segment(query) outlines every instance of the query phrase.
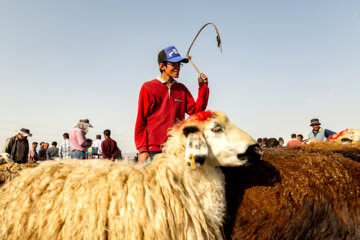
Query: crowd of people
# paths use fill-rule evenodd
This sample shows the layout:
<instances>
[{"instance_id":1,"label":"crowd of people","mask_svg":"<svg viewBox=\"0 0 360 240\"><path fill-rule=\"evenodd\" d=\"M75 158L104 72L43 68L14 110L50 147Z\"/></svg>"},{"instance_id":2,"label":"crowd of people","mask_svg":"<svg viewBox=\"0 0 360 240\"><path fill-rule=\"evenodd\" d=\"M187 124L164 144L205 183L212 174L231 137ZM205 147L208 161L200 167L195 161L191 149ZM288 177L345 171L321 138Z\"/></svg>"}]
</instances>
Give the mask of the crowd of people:
<instances>
[{"instance_id":1,"label":"crowd of people","mask_svg":"<svg viewBox=\"0 0 360 240\"><path fill-rule=\"evenodd\" d=\"M303 144L306 144L315 141L324 141L328 140L329 136L336 134L336 132L324 128L320 128L321 122L320 124L319 119L315 118L310 120L310 125L312 129L308 134L308 138L306 139L305 140L302 134L294 134L296 133L291 134L291 140L289 140L285 145L284 139L281 137L277 139L275 138L258 138L257 141L259 145L263 148L285 147L289 147L296 146Z\"/></svg>"},{"instance_id":2,"label":"crowd of people","mask_svg":"<svg viewBox=\"0 0 360 240\"><path fill-rule=\"evenodd\" d=\"M175 80L179 76L182 65L190 60L181 56L177 49L173 45L163 49L159 52L157 61L161 75L150 81L145 82L140 89L138 105L138 111L135 126L134 138L136 147L138 151L137 159L138 163L145 164L150 163L155 155L162 152L162 146L165 142L167 138L167 131L175 124L185 119L185 114L189 115L206 110L209 96L208 77L202 73L198 73L198 96L195 101L190 92L185 85ZM27 137L31 135L29 129L21 129L16 136L8 139L3 152L7 152L15 161L20 163L31 162L38 160L50 160L56 158L67 158L86 159L88 147L97 149L97 154L106 159L113 160L121 158L121 152L116 143L111 137L111 131L107 129L103 132L105 140L101 141L101 135L97 135L95 142L85 137L88 131L92 126L88 119L81 119L73 129L63 135L64 141L58 149L56 142L53 142L51 147L46 143L40 143L40 150L36 152L37 143L34 142L31 149L29 149ZM301 134L292 134L289 142L285 145L283 139L268 138L258 139L258 143L263 147L274 147L295 146L311 140L322 141L336 133L327 129L320 128L321 124L318 119L311 119L311 125L313 129L308 135L308 139L304 140Z\"/></svg>"},{"instance_id":3,"label":"crowd of people","mask_svg":"<svg viewBox=\"0 0 360 240\"><path fill-rule=\"evenodd\" d=\"M179 76L182 65L189 62L189 59L182 57L176 47L169 46L159 51L157 60L159 69L161 75L150 81L145 82L140 90L137 115L134 138L138 153L135 158L138 163L142 164L146 164L150 163L155 155L162 152L162 146L167 138L167 130L176 123L184 120L186 114L190 115L196 113L206 110L209 95L208 78L204 73L198 73L198 98L195 100L190 92L185 85L175 80ZM46 143L40 144L40 151L36 151L37 144L35 141L30 150L29 147L27 137L31 136L29 129L21 129L16 136L7 141L3 152L8 153L12 159L20 163L32 162L44 159L67 158L85 159L87 155L87 151L89 147L96 148L98 152L103 158L113 160L121 158L121 152L116 143L110 136L112 132L108 129L104 131L104 136L105 140L101 142L101 136L98 135L95 142L85 137L89 127L92 127L88 119L81 119L77 125L67 133L64 134L64 141L58 149L56 141L52 143L52 147L48 148L49 144Z\"/></svg>"},{"instance_id":4,"label":"crowd of people","mask_svg":"<svg viewBox=\"0 0 360 240\"><path fill-rule=\"evenodd\" d=\"M57 148L57 141L52 142L51 147L49 147L49 143L45 142L41 142L38 150L38 142L33 142L30 148L29 146L28 137L33 137L29 129L21 128L15 136L7 139L2 153L8 153L10 158L17 163L32 163L40 161L59 159L68 159L72 158L81 159L89 158L87 153L89 148L93 148L95 153L92 152L91 157L95 157L107 159L114 161L122 159L121 151L118 147L116 141L111 138L111 131L107 128L103 133L105 140L101 141L101 134L96 135L96 140L93 142L92 140L85 137L89 127L92 127L88 119L81 119L74 128L72 128L69 132L63 134L64 141Z\"/></svg>"}]
</instances>

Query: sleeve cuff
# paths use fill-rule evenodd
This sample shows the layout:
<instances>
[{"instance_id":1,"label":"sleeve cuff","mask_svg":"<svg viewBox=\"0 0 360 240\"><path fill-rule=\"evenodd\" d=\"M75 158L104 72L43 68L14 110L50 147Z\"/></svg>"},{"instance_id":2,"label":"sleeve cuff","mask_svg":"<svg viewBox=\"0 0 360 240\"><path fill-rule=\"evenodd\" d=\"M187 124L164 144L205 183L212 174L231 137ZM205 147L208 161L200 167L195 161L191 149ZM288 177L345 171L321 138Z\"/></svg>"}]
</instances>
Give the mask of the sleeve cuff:
<instances>
[{"instance_id":1,"label":"sleeve cuff","mask_svg":"<svg viewBox=\"0 0 360 240\"><path fill-rule=\"evenodd\" d=\"M138 153L141 154L143 152L148 152L148 150L146 146L142 147L141 146L138 150Z\"/></svg>"},{"instance_id":2,"label":"sleeve cuff","mask_svg":"<svg viewBox=\"0 0 360 240\"><path fill-rule=\"evenodd\" d=\"M199 84L199 88L208 88L208 82L200 82Z\"/></svg>"}]
</instances>

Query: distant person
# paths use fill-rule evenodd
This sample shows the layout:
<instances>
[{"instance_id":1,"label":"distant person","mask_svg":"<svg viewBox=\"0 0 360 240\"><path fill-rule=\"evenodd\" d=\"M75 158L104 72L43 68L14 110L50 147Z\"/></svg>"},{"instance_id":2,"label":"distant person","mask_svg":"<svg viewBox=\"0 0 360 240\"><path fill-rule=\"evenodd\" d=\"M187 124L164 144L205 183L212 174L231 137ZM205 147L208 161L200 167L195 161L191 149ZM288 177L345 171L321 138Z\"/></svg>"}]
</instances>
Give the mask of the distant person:
<instances>
[{"instance_id":1,"label":"distant person","mask_svg":"<svg viewBox=\"0 0 360 240\"><path fill-rule=\"evenodd\" d=\"M308 134L308 138L311 140L314 139L318 141L324 141L330 136L334 134L336 134L336 132L326 129L320 128L321 122L320 124L319 119L315 118L313 119L311 119L311 123L310 126L314 129Z\"/></svg>"},{"instance_id":2,"label":"distant person","mask_svg":"<svg viewBox=\"0 0 360 240\"><path fill-rule=\"evenodd\" d=\"M29 129L21 128L17 133L17 135L7 139L4 147L3 152L9 154L11 159L15 161L13 162L20 163L27 163L29 150L29 144L27 138L32 136Z\"/></svg>"},{"instance_id":3,"label":"distant person","mask_svg":"<svg viewBox=\"0 0 360 240\"><path fill-rule=\"evenodd\" d=\"M297 135L295 134L291 134L291 140L287 142L287 146L289 147L293 146L297 146L301 144L301 142L297 139Z\"/></svg>"},{"instance_id":4,"label":"distant person","mask_svg":"<svg viewBox=\"0 0 360 240\"><path fill-rule=\"evenodd\" d=\"M264 137L263 139L262 137L263 143L263 147L268 147L268 142L267 144L268 138Z\"/></svg>"},{"instance_id":5,"label":"distant person","mask_svg":"<svg viewBox=\"0 0 360 240\"><path fill-rule=\"evenodd\" d=\"M43 142L40 143L40 148L38 154L38 160L41 161L45 161L46 159L46 154L45 143Z\"/></svg>"},{"instance_id":6,"label":"distant person","mask_svg":"<svg viewBox=\"0 0 360 240\"><path fill-rule=\"evenodd\" d=\"M96 140L93 142L92 147L97 148L98 150L98 154L101 155L102 155L101 143L102 143L101 139L101 135L99 134L97 135L96 136Z\"/></svg>"},{"instance_id":7,"label":"distant person","mask_svg":"<svg viewBox=\"0 0 360 240\"><path fill-rule=\"evenodd\" d=\"M49 147L49 143L45 142L44 145L44 150L45 148L46 152Z\"/></svg>"},{"instance_id":8,"label":"distant person","mask_svg":"<svg viewBox=\"0 0 360 240\"><path fill-rule=\"evenodd\" d=\"M29 149L28 158L28 163L32 163L38 160L38 155L36 149L38 144L37 142L33 142L32 145L33 146Z\"/></svg>"},{"instance_id":9,"label":"distant person","mask_svg":"<svg viewBox=\"0 0 360 240\"><path fill-rule=\"evenodd\" d=\"M186 113L190 115L205 110L207 105L209 95L208 80L204 73L199 73L198 80L199 87L197 100L195 101L189 90L181 83L175 80L179 75L181 69L182 63L188 63L189 61L186 57L181 57L177 49L172 45L161 50L158 55L158 66L162 75L155 79L144 83L140 91L138 105L138 110L135 128L135 144L139 153L138 162L143 163L162 151L161 146L167 139L167 131L175 123L184 119Z\"/></svg>"},{"instance_id":10,"label":"distant person","mask_svg":"<svg viewBox=\"0 0 360 240\"><path fill-rule=\"evenodd\" d=\"M104 159L109 159L113 161L116 159L120 159L121 158L120 154L121 155L120 151L118 148L116 141L110 138L111 132L109 129L105 129L103 133L104 133L104 138L105 138L101 145L102 151L102 155Z\"/></svg>"},{"instance_id":11,"label":"distant person","mask_svg":"<svg viewBox=\"0 0 360 240\"><path fill-rule=\"evenodd\" d=\"M269 138L268 140L267 138L266 147L269 148L274 148L279 147L279 141L275 138Z\"/></svg>"},{"instance_id":12,"label":"distant person","mask_svg":"<svg viewBox=\"0 0 360 240\"><path fill-rule=\"evenodd\" d=\"M285 147L284 142L284 140L281 136L278 141L279 141L279 147Z\"/></svg>"},{"instance_id":13,"label":"distant person","mask_svg":"<svg viewBox=\"0 0 360 240\"><path fill-rule=\"evenodd\" d=\"M258 138L257 141L257 142L262 149L263 146L263 139L262 138Z\"/></svg>"},{"instance_id":14,"label":"distant person","mask_svg":"<svg viewBox=\"0 0 360 240\"><path fill-rule=\"evenodd\" d=\"M47 160L53 160L58 157L59 157L59 148L57 148L57 142L55 141L53 142L52 143L52 147L48 148L46 154L47 156Z\"/></svg>"},{"instance_id":15,"label":"distant person","mask_svg":"<svg viewBox=\"0 0 360 240\"><path fill-rule=\"evenodd\" d=\"M301 143L303 143L304 142L303 137L303 135L302 134L298 134L297 137L298 141Z\"/></svg>"},{"instance_id":16,"label":"distant person","mask_svg":"<svg viewBox=\"0 0 360 240\"><path fill-rule=\"evenodd\" d=\"M88 133L88 127L92 128L93 127L90 123L88 119L81 119L78 123L74 128L70 130L69 135L70 144L71 150L71 158L80 159L85 159L86 157L86 152L88 148L92 145L92 141L90 139L86 139L85 135Z\"/></svg>"},{"instance_id":17,"label":"distant person","mask_svg":"<svg viewBox=\"0 0 360 240\"><path fill-rule=\"evenodd\" d=\"M71 158L70 143L69 138L69 134L67 133L65 133L63 134L64 142L61 143L59 150L59 158L62 159L69 159Z\"/></svg>"}]
</instances>

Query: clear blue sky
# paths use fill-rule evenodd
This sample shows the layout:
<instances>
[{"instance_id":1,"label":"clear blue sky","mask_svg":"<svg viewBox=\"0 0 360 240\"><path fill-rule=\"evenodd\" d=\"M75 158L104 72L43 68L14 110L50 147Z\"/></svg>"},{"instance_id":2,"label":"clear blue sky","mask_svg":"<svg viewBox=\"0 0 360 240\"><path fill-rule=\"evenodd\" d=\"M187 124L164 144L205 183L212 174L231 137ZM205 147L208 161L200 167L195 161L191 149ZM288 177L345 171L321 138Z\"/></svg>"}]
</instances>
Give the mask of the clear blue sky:
<instances>
[{"instance_id":1,"label":"clear blue sky","mask_svg":"<svg viewBox=\"0 0 360 240\"><path fill-rule=\"evenodd\" d=\"M0 149L8 136L13 136L21 127L30 128L34 135L29 141L62 141L62 134L72 128L80 118L89 118L94 127L87 135L92 138L107 128L112 130L114 138L123 152L135 152L133 136L139 90L143 83L158 76L157 53L163 47L174 44L184 56L198 29L209 20L217 25L223 42L223 53L216 46L216 34L210 26L202 32L191 51L195 63L210 79L210 97L208 109L221 110L227 113L231 121L254 137L282 137L289 141L291 133L307 134L310 130L309 123L311 118L318 117L325 128L338 131L348 128L359 128L360 112L360 1L333 0L309 1L266 0L252 1L51 1L29 1L5 0L0 2ZM197 97L197 73L188 63L181 71L179 80Z\"/></svg>"}]
</instances>

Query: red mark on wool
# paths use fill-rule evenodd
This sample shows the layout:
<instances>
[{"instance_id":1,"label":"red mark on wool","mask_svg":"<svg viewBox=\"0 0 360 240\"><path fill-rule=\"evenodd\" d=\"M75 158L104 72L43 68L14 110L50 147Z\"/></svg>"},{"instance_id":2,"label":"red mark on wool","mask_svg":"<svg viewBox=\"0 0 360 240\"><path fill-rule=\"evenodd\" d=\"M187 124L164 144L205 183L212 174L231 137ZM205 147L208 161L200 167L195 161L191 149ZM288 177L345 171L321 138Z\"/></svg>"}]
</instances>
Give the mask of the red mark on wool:
<instances>
[{"instance_id":1,"label":"red mark on wool","mask_svg":"<svg viewBox=\"0 0 360 240\"><path fill-rule=\"evenodd\" d=\"M208 119L213 113L211 110L206 110L208 111L205 111L194 114L190 116L189 117L186 121L204 121Z\"/></svg>"},{"instance_id":2,"label":"red mark on wool","mask_svg":"<svg viewBox=\"0 0 360 240\"><path fill-rule=\"evenodd\" d=\"M179 128L184 124L190 122L196 121L203 122L210 118L211 116L214 112L210 110L206 110L208 111L199 112L189 116L187 120L183 121L178 127Z\"/></svg>"},{"instance_id":3,"label":"red mark on wool","mask_svg":"<svg viewBox=\"0 0 360 240\"><path fill-rule=\"evenodd\" d=\"M348 131L348 129L347 129L345 130L344 130L336 134L329 136L329 139L334 140L335 140L341 136L342 135L344 135L342 134Z\"/></svg>"}]
</instances>

